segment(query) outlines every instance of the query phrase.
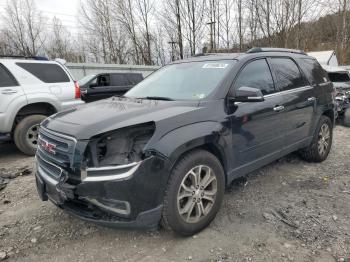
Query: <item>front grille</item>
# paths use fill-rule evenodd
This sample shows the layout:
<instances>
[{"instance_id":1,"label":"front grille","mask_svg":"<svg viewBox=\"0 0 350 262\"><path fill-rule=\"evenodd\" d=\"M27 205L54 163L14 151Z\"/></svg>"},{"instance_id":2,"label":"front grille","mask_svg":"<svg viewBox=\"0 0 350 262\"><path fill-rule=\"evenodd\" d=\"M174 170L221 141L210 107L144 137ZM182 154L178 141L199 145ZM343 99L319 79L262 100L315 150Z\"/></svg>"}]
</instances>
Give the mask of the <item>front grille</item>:
<instances>
[{"instance_id":1,"label":"front grille","mask_svg":"<svg viewBox=\"0 0 350 262\"><path fill-rule=\"evenodd\" d=\"M57 133L41 127L39 131L38 147L37 154L37 162L40 168L50 176L57 180L62 173L74 173L74 157L75 149L77 141L72 137Z\"/></svg>"},{"instance_id":2,"label":"front grille","mask_svg":"<svg viewBox=\"0 0 350 262\"><path fill-rule=\"evenodd\" d=\"M37 156L37 163L40 168L47 174L51 177L55 179L55 180L59 180L61 173L62 175L63 169L56 165L43 159L38 155Z\"/></svg>"}]
</instances>

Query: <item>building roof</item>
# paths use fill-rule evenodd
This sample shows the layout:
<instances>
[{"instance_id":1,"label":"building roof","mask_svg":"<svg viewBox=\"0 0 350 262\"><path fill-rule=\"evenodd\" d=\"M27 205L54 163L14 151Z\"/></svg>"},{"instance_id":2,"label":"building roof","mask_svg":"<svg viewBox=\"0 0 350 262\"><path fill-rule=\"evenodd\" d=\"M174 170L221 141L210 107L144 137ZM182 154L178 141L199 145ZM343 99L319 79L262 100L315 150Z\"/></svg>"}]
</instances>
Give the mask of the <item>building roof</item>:
<instances>
[{"instance_id":1,"label":"building roof","mask_svg":"<svg viewBox=\"0 0 350 262\"><path fill-rule=\"evenodd\" d=\"M325 51L311 52L307 53L308 55L313 57L317 59L320 64L323 65L338 66L338 63L335 52L334 50L328 50L330 51Z\"/></svg>"}]
</instances>

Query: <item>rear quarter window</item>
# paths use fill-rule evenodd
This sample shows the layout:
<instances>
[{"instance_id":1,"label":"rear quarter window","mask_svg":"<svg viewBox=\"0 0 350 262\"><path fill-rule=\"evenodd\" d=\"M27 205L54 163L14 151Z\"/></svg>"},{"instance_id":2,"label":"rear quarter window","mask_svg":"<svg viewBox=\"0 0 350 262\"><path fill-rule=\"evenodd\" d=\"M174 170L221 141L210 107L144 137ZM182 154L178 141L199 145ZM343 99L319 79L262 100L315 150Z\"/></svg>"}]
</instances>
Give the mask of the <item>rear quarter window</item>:
<instances>
[{"instance_id":1,"label":"rear quarter window","mask_svg":"<svg viewBox=\"0 0 350 262\"><path fill-rule=\"evenodd\" d=\"M297 60L303 72L308 80L310 84L315 85L316 83L316 85L327 82L328 81L328 77L326 72L316 60L311 58L302 58Z\"/></svg>"},{"instance_id":2,"label":"rear quarter window","mask_svg":"<svg viewBox=\"0 0 350 262\"><path fill-rule=\"evenodd\" d=\"M0 64L0 87L7 87L18 86L18 84L14 77L12 75L4 65Z\"/></svg>"},{"instance_id":3,"label":"rear quarter window","mask_svg":"<svg viewBox=\"0 0 350 262\"><path fill-rule=\"evenodd\" d=\"M46 83L57 83L70 82L70 78L68 76L60 66L56 64L34 63L16 63L16 66L17 65L33 75L42 81Z\"/></svg>"}]
</instances>

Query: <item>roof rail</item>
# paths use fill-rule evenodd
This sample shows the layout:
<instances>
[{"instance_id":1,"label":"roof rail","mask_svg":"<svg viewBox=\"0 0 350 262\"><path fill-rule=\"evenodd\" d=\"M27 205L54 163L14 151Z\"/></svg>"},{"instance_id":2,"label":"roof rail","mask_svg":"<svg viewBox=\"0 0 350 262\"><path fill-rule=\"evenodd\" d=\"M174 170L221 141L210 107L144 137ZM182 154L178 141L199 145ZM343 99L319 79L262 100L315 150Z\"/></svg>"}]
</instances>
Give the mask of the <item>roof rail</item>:
<instances>
[{"instance_id":1,"label":"roof rail","mask_svg":"<svg viewBox=\"0 0 350 262\"><path fill-rule=\"evenodd\" d=\"M238 54L236 53L231 53L219 52L217 53L198 53L193 55L192 57L196 57L207 56L222 56L229 55Z\"/></svg>"},{"instance_id":2,"label":"roof rail","mask_svg":"<svg viewBox=\"0 0 350 262\"><path fill-rule=\"evenodd\" d=\"M307 55L304 51L300 50L293 49L281 48L267 48L255 47L250 49L245 53L251 53L268 52L280 52L293 53L298 54Z\"/></svg>"},{"instance_id":3,"label":"roof rail","mask_svg":"<svg viewBox=\"0 0 350 262\"><path fill-rule=\"evenodd\" d=\"M196 53L198 54L194 54L193 57L210 56L211 55L219 55L216 53Z\"/></svg>"},{"instance_id":4,"label":"roof rail","mask_svg":"<svg viewBox=\"0 0 350 262\"><path fill-rule=\"evenodd\" d=\"M0 58L4 58L21 59L26 59L39 60L48 61L50 60L46 57L40 56L30 56L14 55L0 55Z\"/></svg>"}]
</instances>

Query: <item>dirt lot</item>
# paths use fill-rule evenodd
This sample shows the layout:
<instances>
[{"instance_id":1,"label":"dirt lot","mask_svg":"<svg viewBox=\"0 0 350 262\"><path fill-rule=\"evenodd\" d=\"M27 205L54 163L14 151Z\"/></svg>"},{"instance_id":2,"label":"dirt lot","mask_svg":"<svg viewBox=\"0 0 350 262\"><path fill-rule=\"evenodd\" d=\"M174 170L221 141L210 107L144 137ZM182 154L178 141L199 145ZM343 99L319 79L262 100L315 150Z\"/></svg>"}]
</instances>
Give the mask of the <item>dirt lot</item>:
<instances>
[{"instance_id":1,"label":"dirt lot","mask_svg":"<svg viewBox=\"0 0 350 262\"><path fill-rule=\"evenodd\" d=\"M350 129L338 126L335 131L333 148L328 160L320 164L309 164L299 159L297 155L291 155L253 173L246 178L235 181L227 191L221 210L211 226L196 236L188 238L183 238L162 230L150 232L144 231L110 229L83 222L64 213L49 202L41 202L37 197L33 175L21 176L11 180L6 188L0 192L0 255L9 261L190 261L350 261ZM21 155L12 144L1 144L0 149L0 168L11 168L27 166L33 169L34 159Z\"/></svg>"}]
</instances>

